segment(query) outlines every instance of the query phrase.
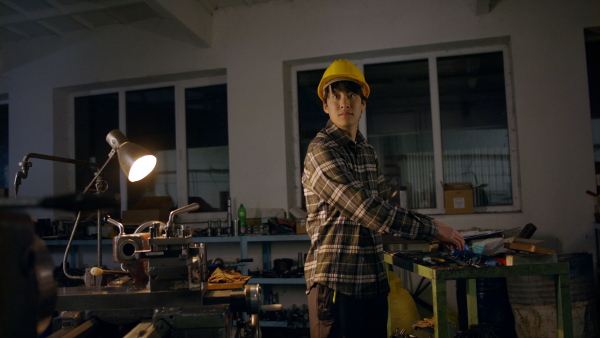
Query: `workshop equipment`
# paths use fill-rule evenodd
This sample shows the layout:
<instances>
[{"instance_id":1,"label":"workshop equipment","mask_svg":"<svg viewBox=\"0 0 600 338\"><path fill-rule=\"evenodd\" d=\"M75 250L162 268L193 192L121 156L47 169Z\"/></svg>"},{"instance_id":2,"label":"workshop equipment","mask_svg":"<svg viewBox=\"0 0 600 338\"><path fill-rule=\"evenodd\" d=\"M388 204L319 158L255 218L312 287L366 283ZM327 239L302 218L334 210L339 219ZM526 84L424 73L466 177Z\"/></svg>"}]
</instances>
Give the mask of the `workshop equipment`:
<instances>
[{"instance_id":1,"label":"workshop equipment","mask_svg":"<svg viewBox=\"0 0 600 338\"><path fill-rule=\"evenodd\" d=\"M113 240L113 260L121 265L125 272L131 274L133 283L95 287L59 288L56 309L62 313L53 323L55 333L65 332L65 328L72 330L86 328L87 333L94 332L99 325L117 325L123 327L134 326L127 336L136 337L140 335L162 337L189 337L194 336L231 337L233 330L233 321L244 324L237 327L238 332L243 332L247 337L259 332L257 315L260 310L262 296L260 286L235 284L235 288L211 290L208 281L208 268L205 243L194 243L189 225L175 223L175 217L179 214L197 210L199 205L194 203L170 212L168 223L153 220L142 224L131 234L125 234L123 225L107 217L106 221L118 227L120 232Z\"/></svg>"},{"instance_id":2,"label":"workshop equipment","mask_svg":"<svg viewBox=\"0 0 600 338\"><path fill-rule=\"evenodd\" d=\"M67 210L88 210L112 206L114 199L95 196L73 195L68 195L38 199L0 199L0 256L5 258L0 263L0 313L0 337L37 337L46 331L52 319L57 299L57 283L53 276L54 265L50 254L43 240L36 236L33 222L30 216L22 212L23 208L39 207ZM8 314L18 314L12 316Z\"/></svg>"},{"instance_id":3,"label":"workshop equipment","mask_svg":"<svg viewBox=\"0 0 600 338\"><path fill-rule=\"evenodd\" d=\"M28 158L35 158L53 161L93 167L97 168L93 178L84 189L82 193L84 196L92 186L95 185L95 195L100 196L108 189L108 183L102 179L102 173L116 153L120 166L129 181L134 182L141 180L154 170L157 161L156 157L143 147L129 141L127 137L118 129L114 129L107 134L105 139L112 148L105 163L101 166L93 162L84 161L62 157L33 153L26 154L22 161L18 163L22 170L16 173L14 184L16 197L22 180L27 178L29 169L32 165ZM63 257L63 272L68 278L75 279L84 279L80 276L70 275L67 269L67 264L66 260L81 217L81 210L79 210ZM102 226L100 209L97 209L97 226L97 266L102 266L102 235L101 226Z\"/></svg>"},{"instance_id":4,"label":"workshop equipment","mask_svg":"<svg viewBox=\"0 0 600 338\"><path fill-rule=\"evenodd\" d=\"M46 330L52 318L56 297L57 286L52 274L53 265L51 256L44 243L34 232L33 222L28 215L0 206L0 256L4 259L0 260L0 270L2 274L0 280L0 337L36 337Z\"/></svg>"}]
</instances>

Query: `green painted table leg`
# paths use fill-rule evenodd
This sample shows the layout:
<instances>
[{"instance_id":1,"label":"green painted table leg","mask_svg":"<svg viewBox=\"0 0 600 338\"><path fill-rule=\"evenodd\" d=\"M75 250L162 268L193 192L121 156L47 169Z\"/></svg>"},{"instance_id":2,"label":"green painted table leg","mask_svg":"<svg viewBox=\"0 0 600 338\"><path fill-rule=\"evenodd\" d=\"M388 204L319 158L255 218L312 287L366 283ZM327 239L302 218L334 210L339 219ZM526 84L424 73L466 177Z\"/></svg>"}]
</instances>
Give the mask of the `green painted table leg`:
<instances>
[{"instance_id":1,"label":"green painted table leg","mask_svg":"<svg viewBox=\"0 0 600 338\"><path fill-rule=\"evenodd\" d=\"M558 336L560 338L573 338L572 308L570 290L570 277L568 273L564 274L555 275L556 308L557 312Z\"/></svg>"},{"instance_id":2,"label":"green painted table leg","mask_svg":"<svg viewBox=\"0 0 600 338\"><path fill-rule=\"evenodd\" d=\"M466 299L468 318L468 326L477 325L478 323L478 315L477 300L476 279L468 279L466 285Z\"/></svg>"},{"instance_id":3,"label":"green painted table leg","mask_svg":"<svg viewBox=\"0 0 600 338\"><path fill-rule=\"evenodd\" d=\"M442 280L434 279L432 282L433 304L433 310L435 330L435 338L445 338L449 337L448 316L447 295L446 284L446 280Z\"/></svg>"}]
</instances>

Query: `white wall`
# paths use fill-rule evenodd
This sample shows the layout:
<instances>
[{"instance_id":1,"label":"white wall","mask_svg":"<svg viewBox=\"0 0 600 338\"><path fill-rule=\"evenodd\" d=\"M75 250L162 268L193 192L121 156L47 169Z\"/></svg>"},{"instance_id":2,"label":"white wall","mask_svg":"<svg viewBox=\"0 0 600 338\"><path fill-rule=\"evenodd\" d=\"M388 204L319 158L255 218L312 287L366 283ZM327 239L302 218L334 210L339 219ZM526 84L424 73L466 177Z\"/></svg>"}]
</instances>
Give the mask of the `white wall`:
<instances>
[{"instance_id":1,"label":"white wall","mask_svg":"<svg viewBox=\"0 0 600 338\"><path fill-rule=\"evenodd\" d=\"M307 59L328 61L356 53L375 55L382 50L509 36L512 57L521 182L522 212L511 213L439 216L440 220L459 229L474 227L509 228L533 223L539 227L535 238L549 239L560 252L594 251L593 217L595 201L584 191L595 190L595 180L583 29L600 25L600 2L596 0L498 1L489 14L475 15L473 1L345 0L294 0L231 8L215 12L212 47L203 49L134 29L103 28L83 39L78 36L10 44L3 43L1 53L3 68L0 78L0 92L9 94L10 111L9 166L16 172L23 155L30 152L67 156L73 150L68 137L58 137L56 131L73 123L66 113L65 88L109 82L119 83L131 79L226 68L228 82L231 190L235 203L243 202L247 207L272 207L289 209L294 202L292 189L288 185L291 154L286 151L286 142L291 137L286 126L291 113L290 102L285 102L289 65ZM70 167L36 161L21 189L20 197L50 196L64 189ZM33 210L35 217L46 217L47 211Z\"/></svg>"}]
</instances>

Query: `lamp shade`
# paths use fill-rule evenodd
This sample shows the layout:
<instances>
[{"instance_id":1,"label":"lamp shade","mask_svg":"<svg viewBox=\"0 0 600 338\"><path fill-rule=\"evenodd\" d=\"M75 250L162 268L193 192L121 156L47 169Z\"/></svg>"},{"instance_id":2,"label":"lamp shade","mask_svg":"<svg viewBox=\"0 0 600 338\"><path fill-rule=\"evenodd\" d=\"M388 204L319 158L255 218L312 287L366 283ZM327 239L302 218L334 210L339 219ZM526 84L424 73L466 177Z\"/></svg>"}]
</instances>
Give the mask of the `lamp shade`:
<instances>
[{"instance_id":1,"label":"lamp shade","mask_svg":"<svg viewBox=\"0 0 600 338\"><path fill-rule=\"evenodd\" d=\"M135 182L140 180L147 176L154 168L157 161L156 157L143 147L129 141L121 131L114 129L107 135L106 139L113 149L117 151L120 166L130 182Z\"/></svg>"}]
</instances>

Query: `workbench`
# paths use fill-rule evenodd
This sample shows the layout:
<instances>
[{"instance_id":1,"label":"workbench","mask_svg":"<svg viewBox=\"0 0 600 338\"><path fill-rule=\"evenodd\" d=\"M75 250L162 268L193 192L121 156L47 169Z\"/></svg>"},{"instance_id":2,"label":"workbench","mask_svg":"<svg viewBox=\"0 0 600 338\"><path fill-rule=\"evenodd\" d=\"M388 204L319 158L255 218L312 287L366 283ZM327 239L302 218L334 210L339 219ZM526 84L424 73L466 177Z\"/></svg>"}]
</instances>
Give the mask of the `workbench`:
<instances>
[{"instance_id":1,"label":"workbench","mask_svg":"<svg viewBox=\"0 0 600 338\"><path fill-rule=\"evenodd\" d=\"M573 337L573 330L570 285L569 264L565 262L508 266L484 267L479 268L473 267L460 267L456 268L428 266L420 264L395 256L393 252L384 254L386 263L409 271L431 280L433 299L433 312L436 338L445 338L449 336L447 296L446 281L466 279L466 298L469 327L478 323L476 284L476 278L490 278L541 275L553 275L555 280L558 337L565 338Z\"/></svg>"}]
</instances>

